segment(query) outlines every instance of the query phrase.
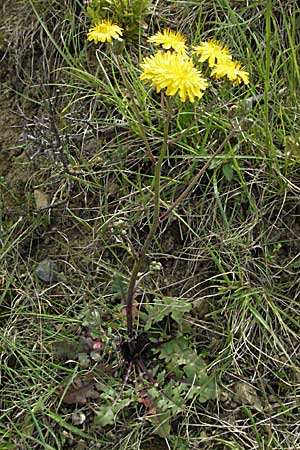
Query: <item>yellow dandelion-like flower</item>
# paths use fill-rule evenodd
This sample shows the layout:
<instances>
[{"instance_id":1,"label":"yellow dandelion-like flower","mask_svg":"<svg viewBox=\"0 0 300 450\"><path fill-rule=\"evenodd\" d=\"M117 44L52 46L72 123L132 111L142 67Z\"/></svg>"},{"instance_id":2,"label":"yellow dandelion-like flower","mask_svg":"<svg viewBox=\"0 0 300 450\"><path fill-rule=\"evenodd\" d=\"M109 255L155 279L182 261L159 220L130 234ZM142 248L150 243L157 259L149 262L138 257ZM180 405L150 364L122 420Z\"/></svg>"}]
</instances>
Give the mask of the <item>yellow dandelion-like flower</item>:
<instances>
[{"instance_id":1,"label":"yellow dandelion-like flower","mask_svg":"<svg viewBox=\"0 0 300 450\"><path fill-rule=\"evenodd\" d=\"M166 87L166 95L171 96L179 94L181 102L185 102L188 97L191 102L194 102L195 97L201 98L205 90L208 86L207 80L201 77L202 73L195 68L191 59L179 53L168 51L164 53L158 51L154 56L146 57L141 65L143 72L140 76L140 79L150 83L156 87L156 91L159 92Z\"/></svg>"},{"instance_id":2,"label":"yellow dandelion-like flower","mask_svg":"<svg viewBox=\"0 0 300 450\"><path fill-rule=\"evenodd\" d=\"M160 45L165 49L173 49L177 52L180 53L184 53L187 47L185 44L186 40L186 39L181 33L173 31L173 30L164 29L162 33L158 32L154 35L149 38L148 37L148 42L151 42L158 46Z\"/></svg>"},{"instance_id":3,"label":"yellow dandelion-like flower","mask_svg":"<svg viewBox=\"0 0 300 450\"><path fill-rule=\"evenodd\" d=\"M122 32L123 28L119 27L118 25L114 24L109 20L99 20L93 27L89 29L89 32L86 38L90 41L94 41L95 45L99 42L110 42L114 39L116 39L122 36Z\"/></svg>"},{"instance_id":4,"label":"yellow dandelion-like flower","mask_svg":"<svg viewBox=\"0 0 300 450\"><path fill-rule=\"evenodd\" d=\"M226 77L235 84L240 84L242 81L245 85L249 84L249 74L242 65L238 62L232 60L228 60L224 59L214 66L211 72L211 76L218 78Z\"/></svg>"},{"instance_id":5,"label":"yellow dandelion-like flower","mask_svg":"<svg viewBox=\"0 0 300 450\"><path fill-rule=\"evenodd\" d=\"M226 59L231 60L233 56L231 56L228 48L217 40L210 40L201 43L199 46L194 46L194 53L200 55L199 61L204 63L207 59L210 67L214 66L215 63L222 59L222 60Z\"/></svg>"}]
</instances>

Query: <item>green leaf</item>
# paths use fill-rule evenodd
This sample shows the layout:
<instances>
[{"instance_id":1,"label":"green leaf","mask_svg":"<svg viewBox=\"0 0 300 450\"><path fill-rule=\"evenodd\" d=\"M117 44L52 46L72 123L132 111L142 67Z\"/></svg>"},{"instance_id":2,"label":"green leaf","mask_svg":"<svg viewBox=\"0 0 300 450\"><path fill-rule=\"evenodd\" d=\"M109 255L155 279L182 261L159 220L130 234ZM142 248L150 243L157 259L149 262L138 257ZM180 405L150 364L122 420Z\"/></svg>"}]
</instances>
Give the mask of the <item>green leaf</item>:
<instances>
[{"instance_id":1,"label":"green leaf","mask_svg":"<svg viewBox=\"0 0 300 450\"><path fill-rule=\"evenodd\" d=\"M171 423L170 412L167 411L162 413L158 413L157 415L148 417L148 418L153 425L156 426L153 432L162 438L166 438L170 435L171 429Z\"/></svg>"},{"instance_id":2,"label":"green leaf","mask_svg":"<svg viewBox=\"0 0 300 450\"><path fill-rule=\"evenodd\" d=\"M90 358L89 357L86 353L79 353L78 355L78 359L80 366L84 368L88 368L91 362Z\"/></svg>"},{"instance_id":3,"label":"green leaf","mask_svg":"<svg viewBox=\"0 0 300 450\"><path fill-rule=\"evenodd\" d=\"M223 174L228 182L232 181L234 174L234 172L233 167L231 163L226 163L228 164L224 164L222 168Z\"/></svg>"},{"instance_id":4,"label":"green leaf","mask_svg":"<svg viewBox=\"0 0 300 450\"><path fill-rule=\"evenodd\" d=\"M188 398L192 398L196 396L201 403L208 401L206 400L216 398L216 393L217 385L214 377L206 373L206 364L202 357L196 353L196 351L189 346L188 340L181 336L163 344L160 349L160 353L159 357L165 361L167 370L176 376L185 379L187 384L182 383L177 385L169 383L164 389L165 393L171 398L177 406L180 406L181 398L184 393L184 390L189 390ZM190 386L190 382L194 385L191 390ZM170 404L168 408L172 408Z\"/></svg>"},{"instance_id":5,"label":"green leaf","mask_svg":"<svg viewBox=\"0 0 300 450\"><path fill-rule=\"evenodd\" d=\"M184 352L185 349L188 348L188 343L185 339L184 337L180 336L162 345L161 350L161 357L166 359L166 360L170 358L175 352L179 355Z\"/></svg>"},{"instance_id":6,"label":"green leaf","mask_svg":"<svg viewBox=\"0 0 300 450\"><path fill-rule=\"evenodd\" d=\"M0 446L0 450L15 450L17 448L14 444L7 442L3 442Z\"/></svg>"},{"instance_id":7,"label":"green leaf","mask_svg":"<svg viewBox=\"0 0 300 450\"><path fill-rule=\"evenodd\" d=\"M146 320L145 329L146 331L150 329L153 323L156 323L171 315L172 319L176 321L180 326L183 321L184 315L190 311L192 307L191 303L187 303L185 300L181 299L166 297L162 299L155 299L153 304L146 305L146 310L148 314Z\"/></svg>"},{"instance_id":8,"label":"green leaf","mask_svg":"<svg viewBox=\"0 0 300 450\"><path fill-rule=\"evenodd\" d=\"M188 341L183 337L178 337L162 345L160 349L160 353L159 358L165 360L166 367L168 372L173 372L176 376L180 377L184 376L182 366L186 364L191 360L190 353L192 351L189 347Z\"/></svg>"},{"instance_id":9,"label":"green leaf","mask_svg":"<svg viewBox=\"0 0 300 450\"><path fill-rule=\"evenodd\" d=\"M105 426L114 424L115 416L111 407L109 407L106 405L102 405L97 413L97 415L95 419L95 423L104 427Z\"/></svg>"},{"instance_id":10,"label":"green leaf","mask_svg":"<svg viewBox=\"0 0 300 450\"><path fill-rule=\"evenodd\" d=\"M171 317L179 324L177 325L181 325L183 321L184 315L190 311L192 306L190 305L192 304L184 304L178 305L172 310L171 315Z\"/></svg>"},{"instance_id":11,"label":"green leaf","mask_svg":"<svg viewBox=\"0 0 300 450\"><path fill-rule=\"evenodd\" d=\"M205 381L203 376L202 383L200 382L201 387L198 388L198 400L200 403L204 403L210 399L215 399L217 396L217 385L216 381L214 377L210 377L206 375L205 379Z\"/></svg>"},{"instance_id":12,"label":"green leaf","mask_svg":"<svg viewBox=\"0 0 300 450\"><path fill-rule=\"evenodd\" d=\"M136 398L134 392L131 388L123 393L124 398L118 400L116 404L113 404L115 396L117 395L115 390L111 387L107 387L107 388L101 395L101 400L105 400L105 403L101 405L98 411L95 419L95 423L102 426L110 425L114 424L117 414L122 410L127 408Z\"/></svg>"},{"instance_id":13,"label":"green leaf","mask_svg":"<svg viewBox=\"0 0 300 450\"><path fill-rule=\"evenodd\" d=\"M113 299L118 300L125 300L127 292L127 284L124 280L124 279L119 273L115 272L113 275L112 279L111 288L111 292L113 295Z\"/></svg>"},{"instance_id":14,"label":"green leaf","mask_svg":"<svg viewBox=\"0 0 300 450\"><path fill-rule=\"evenodd\" d=\"M191 124L195 115L195 113L193 109L188 107L188 104L184 104L181 109L179 113L178 115L177 113L177 124L180 131L191 126Z\"/></svg>"},{"instance_id":15,"label":"green leaf","mask_svg":"<svg viewBox=\"0 0 300 450\"><path fill-rule=\"evenodd\" d=\"M205 369L206 365L203 359L195 353L190 359L187 363L184 368L184 371L186 375L189 382L193 382L195 378L195 376L198 377L202 374L206 375L205 373Z\"/></svg>"}]
</instances>

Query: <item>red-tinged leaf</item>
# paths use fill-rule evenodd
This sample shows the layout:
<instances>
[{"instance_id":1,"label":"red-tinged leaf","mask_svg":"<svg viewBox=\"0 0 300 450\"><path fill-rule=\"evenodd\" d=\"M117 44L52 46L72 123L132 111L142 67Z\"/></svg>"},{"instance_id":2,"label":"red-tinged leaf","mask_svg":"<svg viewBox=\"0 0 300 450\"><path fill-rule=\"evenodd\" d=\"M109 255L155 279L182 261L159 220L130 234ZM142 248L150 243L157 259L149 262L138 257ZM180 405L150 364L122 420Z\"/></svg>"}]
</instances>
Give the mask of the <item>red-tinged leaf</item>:
<instances>
[{"instance_id":1,"label":"red-tinged leaf","mask_svg":"<svg viewBox=\"0 0 300 450\"><path fill-rule=\"evenodd\" d=\"M99 338L93 341L93 351L96 352L96 351L100 352L100 351L104 350L105 345L103 341Z\"/></svg>"}]
</instances>

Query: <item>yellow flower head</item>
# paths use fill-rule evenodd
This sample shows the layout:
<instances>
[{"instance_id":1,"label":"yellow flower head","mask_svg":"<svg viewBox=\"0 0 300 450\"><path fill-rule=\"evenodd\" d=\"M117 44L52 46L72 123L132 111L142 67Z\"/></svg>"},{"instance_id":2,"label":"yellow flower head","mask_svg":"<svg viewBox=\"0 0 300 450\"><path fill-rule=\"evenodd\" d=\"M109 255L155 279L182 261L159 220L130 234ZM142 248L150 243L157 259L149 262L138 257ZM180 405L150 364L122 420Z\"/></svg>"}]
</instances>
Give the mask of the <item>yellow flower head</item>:
<instances>
[{"instance_id":1,"label":"yellow flower head","mask_svg":"<svg viewBox=\"0 0 300 450\"><path fill-rule=\"evenodd\" d=\"M113 37L113 39L119 38L119 36L122 36L122 32L123 28L119 27L118 25L114 24L109 20L100 20L91 28L89 30L87 37L89 41L94 41L95 45L99 42L111 42Z\"/></svg>"},{"instance_id":2,"label":"yellow flower head","mask_svg":"<svg viewBox=\"0 0 300 450\"><path fill-rule=\"evenodd\" d=\"M227 76L227 78L235 84L240 84L242 81L246 86L249 82L249 74L240 63L232 60L224 59L214 66L210 75L216 77L214 78L219 78Z\"/></svg>"},{"instance_id":3,"label":"yellow flower head","mask_svg":"<svg viewBox=\"0 0 300 450\"><path fill-rule=\"evenodd\" d=\"M148 37L148 42L151 42L158 46L161 45L165 49L173 49L177 52L180 53L184 53L186 49L187 48L185 44L186 40L184 36L180 33L172 30L165 29L164 28L163 33L159 32L149 38Z\"/></svg>"},{"instance_id":4,"label":"yellow flower head","mask_svg":"<svg viewBox=\"0 0 300 450\"><path fill-rule=\"evenodd\" d=\"M203 96L203 92L208 86L207 81L201 77L201 73L194 67L191 59L179 53L168 51L164 53L158 51L154 56L146 57L141 65L143 72L140 76L140 79L150 83L156 87L156 91L159 92L166 87L166 95L171 96L175 95L178 91L181 102L185 102L188 97L191 102L194 102L195 97L201 98Z\"/></svg>"},{"instance_id":5,"label":"yellow flower head","mask_svg":"<svg viewBox=\"0 0 300 450\"><path fill-rule=\"evenodd\" d=\"M193 47L196 54L200 55L199 62L203 62L207 60L210 67L211 67L217 62L222 59L222 60L226 59L231 60L233 56L231 56L228 48L217 40L208 40L207 42L203 42L198 46Z\"/></svg>"}]
</instances>

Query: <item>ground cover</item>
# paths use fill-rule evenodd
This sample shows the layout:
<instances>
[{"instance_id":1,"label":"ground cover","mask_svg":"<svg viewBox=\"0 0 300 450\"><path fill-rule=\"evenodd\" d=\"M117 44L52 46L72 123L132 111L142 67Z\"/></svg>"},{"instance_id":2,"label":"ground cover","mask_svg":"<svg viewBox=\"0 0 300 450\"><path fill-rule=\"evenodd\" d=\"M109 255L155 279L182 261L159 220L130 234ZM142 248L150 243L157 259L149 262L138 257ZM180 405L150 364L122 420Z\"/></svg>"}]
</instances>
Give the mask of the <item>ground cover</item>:
<instances>
[{"instance_id":1,"label":"ground cover","mask_svg":"<svg viewBox=\"0 0 300 450\"><path fill-rule=\"evenodd\" d=\"M1 88L0 185L1 189L0 222L1 257L0 274L0 423L1 449L242 449L299 449L299 362L300 188L299 143L299 7L296 1L196 1L75 1L4 0L0 22ZM249 74L249 83L234 84L227 79L210 77L208 62L202 63L202 76L210 81L201 99L180 99L179 95L165 96L141 78L143 57L150 57L158 48L146 39L165 28L181 32L189 49L212 38L224 43ZM102 13L123 27L123 40L109 44L86 39L90 27ZM161 173L157 197L157 163L162 150ZM154 228L156 212L160 219Z\"/></svg>"}]
</instances>

